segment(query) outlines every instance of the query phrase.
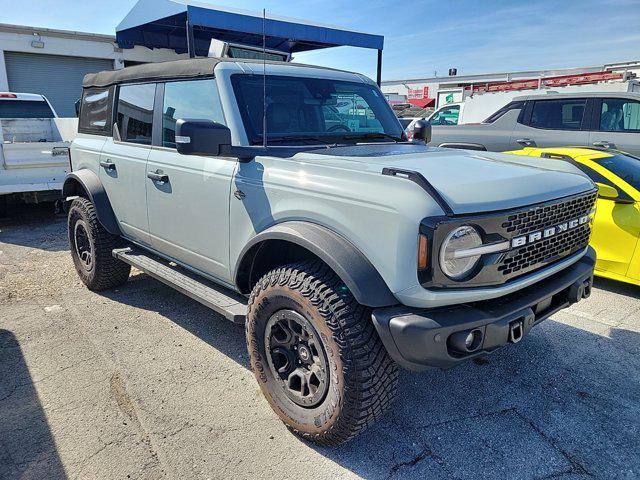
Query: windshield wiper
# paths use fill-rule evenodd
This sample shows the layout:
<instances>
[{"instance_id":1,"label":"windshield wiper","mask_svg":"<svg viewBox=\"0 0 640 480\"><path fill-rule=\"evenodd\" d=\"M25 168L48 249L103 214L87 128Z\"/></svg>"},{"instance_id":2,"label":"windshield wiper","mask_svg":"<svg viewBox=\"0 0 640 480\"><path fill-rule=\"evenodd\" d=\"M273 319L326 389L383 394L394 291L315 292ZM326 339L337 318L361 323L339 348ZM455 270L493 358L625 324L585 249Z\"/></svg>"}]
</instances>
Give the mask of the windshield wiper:
<instances>
[{"instance_id":1,"label":"windshield wiper","mask_svg":"<svg viewBox=\"0 0 640 480\"><path fill-rule=\"evenodd\" d=\"M367 133L362 133L351 135L342 135L342 138L352 140L365 139L363 140L370 139L388 139L392 140L396 143L402 141L402 139L386 133L380 132L371 132Z\"/></svg>"}]
</instances>

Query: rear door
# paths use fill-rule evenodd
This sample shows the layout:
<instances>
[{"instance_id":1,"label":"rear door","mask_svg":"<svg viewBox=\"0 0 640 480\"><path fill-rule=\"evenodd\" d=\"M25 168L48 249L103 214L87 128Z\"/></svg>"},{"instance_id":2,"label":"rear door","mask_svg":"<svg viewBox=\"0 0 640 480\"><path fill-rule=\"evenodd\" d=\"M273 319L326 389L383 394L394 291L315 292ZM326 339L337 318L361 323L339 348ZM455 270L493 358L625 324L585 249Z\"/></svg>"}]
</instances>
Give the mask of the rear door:
<instances>
[{"instance_id":1,"label":"rear door","mask_svg":"<svg viewBox=\"0 0 640 480\"><path fill-rule=\"evenodd\" d=\"M164 182L146 177L148 214L152 245L158 252L224 281L229 281L229 202L232 177L237 164L236 159L180 155L175 148L175 126L178 119L209 119L223 124L225 123L215 78L170 82L159 87L157 101L159 112L156 117L159 126L147 167L147 175L166 175Z\"/></svg>"},{"instance_id":2,"label":"rear door","mask_svg":"<svg viewBox=\"0 0 640 480\"><path fill-rule=\"evenodd\" d=\"M590 143L595 146L613 148L636 155L640 155L640 101L626 98L605 98L595 100L593 129L590 133Z\"/></svg>"},{"instance_id":3,"label":"rear door","mask_svg":"<svg viewBox=\"0 0 640 480\"><path fill-rule=\"evenodd\" d=\"M132 240L146 245L150 244L146 202L146 163L151 149L155 92L156 84L123 85L118 88L115 108L115 124L113 133L114 137L109 137L105 143L100 159L99 178L104 186L123 233Z\"/></svg>"},{"instance_id":4,"label":"rear door","mask_svg":"<svg viewBox=\"0 0 640 480\"><path fill-rule=\"evenodd\" d=\"M529 146L538 147L577 146L586 146L589 140L587 108L590 102L585 98L567 98L555 99L551 98L547 99L527 101L523 115L519 118L511 137L511 149L517 149Z\"/></svg>"}]
</instances>

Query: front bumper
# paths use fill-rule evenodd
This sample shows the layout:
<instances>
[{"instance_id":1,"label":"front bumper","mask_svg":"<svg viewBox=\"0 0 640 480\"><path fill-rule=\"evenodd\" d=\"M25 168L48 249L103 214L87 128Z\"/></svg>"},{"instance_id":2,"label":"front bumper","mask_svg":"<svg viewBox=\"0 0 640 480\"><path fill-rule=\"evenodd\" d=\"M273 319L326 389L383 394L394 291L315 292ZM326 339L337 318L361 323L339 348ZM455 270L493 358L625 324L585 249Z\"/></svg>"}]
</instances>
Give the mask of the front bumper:
<instances>
[{"instance_id":1,"label":"front bumper","mask_svg":"<svg viewBox=\"0 0 640 480\"><path fill-rule=\"evenodd\" d=\"M517 343L531 328L558 311L589 296L591 289L596 256L594 250L589 246L587 253L577 262L542 281L500 298L433 309L416 309L403 306L388 307L374 310L372 316L373 322L390 356L403 367L412 370L421 370L431 367L450 368L465 360L491 352L509 343ZM459 338L471 332L481 341L474 343L472 351L460 348Z\"/></svg>"}]
</instances>

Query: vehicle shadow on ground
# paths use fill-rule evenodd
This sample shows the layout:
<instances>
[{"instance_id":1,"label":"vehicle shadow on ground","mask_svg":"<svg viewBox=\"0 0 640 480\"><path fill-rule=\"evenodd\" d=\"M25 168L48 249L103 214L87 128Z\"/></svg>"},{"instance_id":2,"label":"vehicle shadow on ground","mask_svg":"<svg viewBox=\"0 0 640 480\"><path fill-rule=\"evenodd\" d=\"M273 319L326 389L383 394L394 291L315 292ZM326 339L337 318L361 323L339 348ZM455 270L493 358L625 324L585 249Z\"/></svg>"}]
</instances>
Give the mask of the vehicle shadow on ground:
<instances>
[{"instance_id":1,"label":"vehicle shadow on ground","mask_svg":"<svg viewBox=\"0 0 640 480\"><path fill-rule=\"evenodd\" d=\"M0 328L0 478L43 479L66 479L67 476L60 460L55 443L20 347L12 332Z\"/></svg>"},{"instance_id":2,"label":"vehicle shadow on ground","mask_svg":"<svg viewBox=\"0 0 640 480\"><path fill-rule=\"evenodd\" d=\"M66 215L54 213L54 203L30 204L11 205L8 216L0 219L0 243L10 244L54 252L69 250L66 232Z\"/></svg>"},{"instance_id":3,"label":"vehicle shadow on ground","mask_svg":"<svg viewBox=\"0 0 640 480\"><path fill-rule=\"evenodd\" d=\"M630 297L640 298L640 286L630 284L605 278L598 277L594 277L594 287L605 290L609 292L618 294Z\"/></svg>"},{"instance_id":4,"label":"vehicle shadow on ground","mask_svg":"<svg viewBox=\"0 0 640 480\"><path fill-rule=\"evenodd\" d=\"M367 478L548 478L567 474L571 478L600 478L633 477L640 473L640 459L637 454L637 420L640 416L640 359L639 355L640 334L624 328L611 328L607 333L597 334L556 321L548 320L532 331L519 345L512 345L475 362L468 362L448 371L432 370L420 373L401 372L399 396L393 409L361 436L337 448L309 446L357 475ZM106 297L138 308L156 311L246 368L250 368L242 326L232 324L205 308L141 273L117 291L105 292Z\"/></svg>"}]
</instances>

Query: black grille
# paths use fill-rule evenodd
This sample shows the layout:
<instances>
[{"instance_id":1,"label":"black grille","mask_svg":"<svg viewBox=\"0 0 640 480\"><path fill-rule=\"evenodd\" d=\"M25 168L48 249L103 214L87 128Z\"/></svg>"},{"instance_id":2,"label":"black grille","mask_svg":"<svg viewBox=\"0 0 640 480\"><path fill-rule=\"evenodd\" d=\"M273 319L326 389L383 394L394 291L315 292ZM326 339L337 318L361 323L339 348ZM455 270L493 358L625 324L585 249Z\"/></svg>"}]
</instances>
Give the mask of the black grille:
<instances>
[{"instance_id":1,"label":"black grille","mask_svg":"<svg viewBox=\"0 0 640 480\"><path fill-rule=\"evenodd\" d=\"M576 197L565 202L533 208L525 212L522 212L508 216L507 220L501 225L507 232L517 236L525 234L545 228L558 225L569 220L577 218L590 212L594 205L597 194L592 193L580 197Z\"/></svg>"},{"instance_id":2,"label":"black grille","mask_svg":"<svg viewBox=\"0 0 640 480\"><path fill-rule=\"evenodd\" d=\"M590 224L588 223L548 238L510 251L498 265L498 270L502 275L511 277L526 273L579 251L587 247L591 231ZM555 204L536 207L525 212L510 215L502 226L515 237L559 225L565 222L579 218L590 213L593 208L597 194L593 193L568 200Z\"/></svg>"}]
</instances>

